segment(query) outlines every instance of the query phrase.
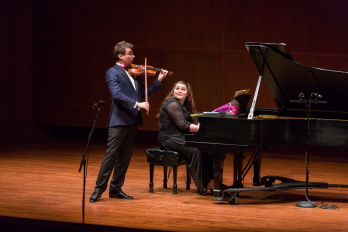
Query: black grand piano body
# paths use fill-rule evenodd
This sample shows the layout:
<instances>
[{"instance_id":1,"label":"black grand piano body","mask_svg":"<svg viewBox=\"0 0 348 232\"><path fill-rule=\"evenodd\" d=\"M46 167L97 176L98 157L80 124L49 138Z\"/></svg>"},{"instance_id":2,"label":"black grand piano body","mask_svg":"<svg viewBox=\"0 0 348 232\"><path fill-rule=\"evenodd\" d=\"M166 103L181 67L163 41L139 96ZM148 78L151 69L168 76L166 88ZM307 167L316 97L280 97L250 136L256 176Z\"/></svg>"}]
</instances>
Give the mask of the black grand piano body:
<instances>
[{"instance_id":1,"label":"black grand piano body","mask_svg":"<svg viewBox=\"0 0 348 232\"><path fill-rule=\"evenodd\" d=\"M213 195L214 200L222 200L224 196L220 186L222 178L222 171L221 166L226 154L234 154L234 182L232 187L238 192L255 189L243 189L242 181L250 168L254 165L254 173L253 182L255 186L264 185L270 187L269 180L274 182L274 179L261 178L260 174L262 151L273 147L290 146L307 146L308 136L308 122L310 129L310 146L343 147L348 147L348 94L346 90L348 83L348 73L311 67L297 63L293 60L285 44L274 44L246 43L247 49L260 73L259 80L255 93L252 106L242 117L236 118L228 114L205 114L198 117L200 128L198 132L192 135L185 135L185 146L194 147L207 151L212 155L214 162L215 188ZM279 109L261 109L255 108L261 78L265 82L276 104ZM299 93L303 93L307 99L313 92L323 95L319 102L327 102L327 104L320 104L312 103L309 121L306 116L305 103L299 104ZM255 152L244 167L243 162L243 151L250 151ZM299 185L288 185L283 189L293 189L303 187L303 182ZM317 187L328 187L327 183L317 183ZM268 191L271 188L263 188ZM281 180L291 180L286 178Z\"/></svg>"}]
</instances>

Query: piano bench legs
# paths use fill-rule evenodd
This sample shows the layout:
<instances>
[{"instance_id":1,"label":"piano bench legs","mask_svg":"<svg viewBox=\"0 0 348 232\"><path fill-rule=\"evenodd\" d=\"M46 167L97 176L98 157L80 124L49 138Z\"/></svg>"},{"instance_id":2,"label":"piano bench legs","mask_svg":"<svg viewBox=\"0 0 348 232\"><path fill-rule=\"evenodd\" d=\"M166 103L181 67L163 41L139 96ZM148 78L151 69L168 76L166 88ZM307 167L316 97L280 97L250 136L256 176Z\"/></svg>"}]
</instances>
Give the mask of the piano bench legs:
<instances>
[{"instance_id":1,"label":"piano bench legs","mask_svg":"<svg viewBox=\"0 0 348 232\"><path fill-rule=\"evenodd\" d=\"M163 188L167 188L167 181L168 183L167 174L167 166L163 166L164 175L163 182Z\"/></svg>"},{"instance_id":2,"label":"piano bench legs","mask_svg":"<svg viewBox=\"0 0 348 232\"><path fill-rule=\"evenodd\" d=\"M151 164L150 162L150 175L149 192L152 193L153 193L153 189L154 185L153 181L154 175L154 164ZM178 166L173 166L173 194L177 194L177 170ZM163 188L167 188L168 179L167 178L167 166L163 166L163 170L164 175L163 182ZM186 184L186 190L190 190L191 179L191 175L187 167L186 170L187 177Z\"/></svg>"},{"instance_id":3,"label":"piano bench legs","mask_svg":"<svg viewBox=\"0 0 348 232\"><path fill-rule=\"evenodd\" d=\"M173 194L177 194L177 166L173 166Z\"/></svg>"},{"instance_id":4,"label":"piano bench legs","mask_svg":"<svg viewBox=\"0 0 348 232\"><path fill-rule=\"evenodd\" d=\"M151 164L150 162L150 176L149 191L151 193L153 193L153 189L154 183L153 184L154 169L154 164Z\"/></svg>"},{"instance_id":5,"label":"piano bench legs","mask_svg":"<svg viewBox=\"0 0 348 232\"><path fill-rule=\"evenodd\" d=\"M180 156L178 152L171 151L167 150L162 150L158 148L147 149L146 154L148 158L147 160L149 163L150 171L150 175L149 192L153 194L153 189L154 185L153 181L154 177L154 166L163 166L163 188L167 188L168 178L168 166L172 167L173 171L173 194L177 194L177 171L179 166L186 164L184 159ZM191 174L188 168L186 166L186 173L187 177L186 182L186 190L190 190L191 178ZM170 170L169 173L170 175Z\"/></svg>"}]
</instances>

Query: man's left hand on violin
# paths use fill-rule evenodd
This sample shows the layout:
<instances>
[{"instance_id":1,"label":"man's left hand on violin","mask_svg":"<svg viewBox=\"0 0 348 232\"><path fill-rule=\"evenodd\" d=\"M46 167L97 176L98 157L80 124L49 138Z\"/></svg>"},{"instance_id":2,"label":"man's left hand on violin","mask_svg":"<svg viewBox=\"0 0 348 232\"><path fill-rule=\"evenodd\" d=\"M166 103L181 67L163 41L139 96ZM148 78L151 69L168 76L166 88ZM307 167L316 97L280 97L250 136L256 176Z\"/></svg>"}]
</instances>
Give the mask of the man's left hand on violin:
<instances>
[{"instance_id":1,"label":"man's left hand on violin","mask_svg":"<svg viewBox=\"0 0 348 232\"><path fill-rule=\"evenodd\" d=\"M161 81L168 75L168 71L163 69L162 69L159 74L158 76L158 80Z\"/></svg>"}]
</instances>

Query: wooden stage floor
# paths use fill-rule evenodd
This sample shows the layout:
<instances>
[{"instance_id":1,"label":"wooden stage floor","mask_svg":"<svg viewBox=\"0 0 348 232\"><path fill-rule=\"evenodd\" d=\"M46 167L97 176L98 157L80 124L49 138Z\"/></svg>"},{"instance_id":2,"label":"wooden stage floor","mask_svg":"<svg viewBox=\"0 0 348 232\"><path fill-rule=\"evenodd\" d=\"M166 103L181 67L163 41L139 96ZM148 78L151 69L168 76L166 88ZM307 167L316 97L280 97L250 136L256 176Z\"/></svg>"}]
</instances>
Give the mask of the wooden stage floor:
<instances>
[{"instance_id":1,"label":"wooden stage floor","mask_svg":"<svg viewBox=\"0 0 348 232\"><path fill-rule=\"evenodd\" d=\"M85 218L85 231L97 231L97 225L117 231L129 231L137 229L171 231L328 231L348 231L348 189L331 188L327 189L314 189L309 191L309 198L320 206L323 202L337 205L340 209L300 208L295 206L296 202L305 200L304 190L295 190L276 192L258 192L240 193L238 205L229 205L226 201L214 202L211 195L198 195L192 182L190 191L185 190L186 173L184 167L178 167L178 195L172 195L172 177L169 181L169 189L162 189L162 180L163 172L161 167L155 167L154 193L149 193L149 166L146 160L145 150L152 146L137 145L133 155L123 188L124 192L133 196L135 200L109 199L107 191L97 203L89 203L100 165L107 144L92 141L90 147L86 189ZM21 224L23 231L29 222L40 224L44 231L60 231L70 226L70 230L81 230L82 214L83 172L78 172L81 156L86 146L86 142L54 140L46 143L36 143L0 145L0 180L1 190L0 213L2 226L10 231L15 231L10 224ZM328 151L326 156L310 156L310 182L327 182L331 184L348 184L348 155L338 156ZM262 175L277 175L305 181L305 163L303 154L265 154L262 169ZM224 184L231 185L233 178L232 169L233 157L227 156L224 166ZM244 183L245 187L252 187L252 173L248 173Z\"/></svg>"}]
</instances>

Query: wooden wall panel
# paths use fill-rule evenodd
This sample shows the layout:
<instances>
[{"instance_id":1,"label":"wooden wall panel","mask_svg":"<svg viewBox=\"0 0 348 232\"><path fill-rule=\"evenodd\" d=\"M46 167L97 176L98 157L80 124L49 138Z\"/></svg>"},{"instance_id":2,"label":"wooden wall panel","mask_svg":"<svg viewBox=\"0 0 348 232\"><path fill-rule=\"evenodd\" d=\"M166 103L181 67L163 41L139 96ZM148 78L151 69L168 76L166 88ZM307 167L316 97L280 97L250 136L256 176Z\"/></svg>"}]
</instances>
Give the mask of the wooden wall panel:
<instances>
[{"instance_id":1,"label":"wooden wall panel","mask_svg":"<svg viewBox=\"0 0 348 232\"><path fill-rule=\"evenodd\" d=\"M12 140L13 115L12 110L12 58L12 50L13 44L12 40L13 32L13 24L12 26L13 18L13 7L11 1L0 1L0 30L1 34L0 39L0 78L1 82L0 87L0 126L1 130L0 135L0 143L10 143Z\"/></svg>"},{"instance_id":2,"label":"wooden wall panel","mask_svg":"<svg viewBox=\"0 0 348 232\"><path fill-rule=\"evenodd\" d=\"M348 5L344 0L333 1L267 0L256 1L224 0L165 1L155 0L142 1L138 0L121 1L105 0L51 1L37 0L33 2L34 14L34 118L37 123L57 125L67 125L92 126L94 114L90 107L99 100L106 100L97 125L105 128L108 119L111 101L109 92L105 82L105 71L115 64L112 54L112 49L116 42L125 40L134 44L135 64L144 64L144 57L148 58L149 65L174 71L174 76L164 79L164 86L160 91L149 97L151 111L149 115L144 115L144 130L157 130L158 122L155 117L165 95L169 92L176 81L185 80L192 85L197 105L199 111L212 110L225 103L237 90L250 88L252 96L257 83L258 75L257 70L245 48L245 42L261 42L286 43L294 57L295 61L313 66L345 71L347 66L348 49L346 41L348 35L346 10ZM256 107L275 107L273 100L264 83L262 83ZM149 77L149 82L153 81L154 77Z\"/></svg>"},{"instance_id":3,"label":"wooden wall panel","mask_svg":"<svg viewBox=\"0 0 348 232\"><path fill-rule=\"evenodd\" d=\"M13 57L13 79L12 83L13 91L13 97L12 101L13 107L13 131L14 141L18 142L41 141L47 139L47 134L33 123L33 68L33 39L32 0L15 0L13 3L14 10L13 25L13 47L12 51Z\"/></svg>"},{"instance_id":4,"label":"wooden wall panel","mask_svg":"<svg viewBox=\"0 0 348 232\"><path fill-rule=\"evenodd\" d=\"M225 48L244 49L244 42L259 42L286 43L291 51L296 52L344 53L348 53L348 46L346 42L348 31L347 25L348 21L348 17L346 13L348 9L348 2L343 0L329 1L331 0L308 0L304 1L300 0L282 0L284 1L270 0L232 1L224 0L225 18Z\"/></svg>"},{"instance_id":5,"label":"wooden wall panel","mask_svg":"<svg viewBox=\"0 0 348 232\"><path fill-rule=\"evenodd\" d=\"M235 53L231 52L225 54L225 74L224 83L222 86L224 94L223 100L227 103L228 99L232 98L236 91L244 89L250 89L251 98L248 105L250 107L252 102L252 98L255 91L259 76L258 70L257 69L248 53ZM267 88L264 82L261 82L259 93L256 106L259 108L277 108L270 93Z\"/></svg>"},{"instance_id":6,"label":"wooden wall panel","mask_svg":"<svg viewBox=\"0 0 348 232\"><path fill-rule=\"evenodd\" d=\"M195 0L191 1L181 0L173 2L169 1L152 0L150 1L134 1L134 14L137 19L135 24L130 26L133 28L136 35L134 43L147 46L152 46L156 47L160 46L169 47L183 47L187 50L209 48L220 49L220 43L221 25L220 27L221 4L221 0Z\"/></svg>"}]
</instances>

